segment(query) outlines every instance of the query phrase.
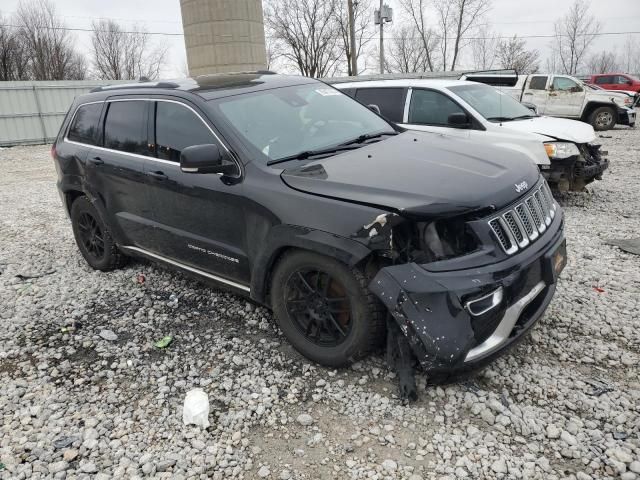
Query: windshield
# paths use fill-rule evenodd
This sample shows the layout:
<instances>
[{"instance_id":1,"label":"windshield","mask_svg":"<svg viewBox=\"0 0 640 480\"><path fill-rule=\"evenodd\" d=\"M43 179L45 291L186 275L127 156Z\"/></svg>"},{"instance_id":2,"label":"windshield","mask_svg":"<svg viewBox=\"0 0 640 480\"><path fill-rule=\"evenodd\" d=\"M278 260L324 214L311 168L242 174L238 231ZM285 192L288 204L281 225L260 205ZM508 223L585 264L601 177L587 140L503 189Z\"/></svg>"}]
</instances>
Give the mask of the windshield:
<instances>
[{"instance_id":1,"label":"windshield","mask_svg":"<svg viewBox=\"0 0 640 480\"><path fill-rule=\"evenodd\" d=\"M470 105L486 119L492 121L507 121L522 118L530 118L534 116L533 112L510 96L490 86L478 84L463 85L450 87L448 88Z\"/></svg>"},{"instance_id":2,"label":"windshield","mask_svg":"<svg viewBox=\"0 0 640 480\"><path fill-rule=\"evenodd\" d=\"M395 133L393 127L364 106L334 88L318 83L299 85L228 97L212 101L219 114L247 141L271 160L284 159L301 153L329 148L365 136L383 133Z\"/></svg>"}]
</instances>

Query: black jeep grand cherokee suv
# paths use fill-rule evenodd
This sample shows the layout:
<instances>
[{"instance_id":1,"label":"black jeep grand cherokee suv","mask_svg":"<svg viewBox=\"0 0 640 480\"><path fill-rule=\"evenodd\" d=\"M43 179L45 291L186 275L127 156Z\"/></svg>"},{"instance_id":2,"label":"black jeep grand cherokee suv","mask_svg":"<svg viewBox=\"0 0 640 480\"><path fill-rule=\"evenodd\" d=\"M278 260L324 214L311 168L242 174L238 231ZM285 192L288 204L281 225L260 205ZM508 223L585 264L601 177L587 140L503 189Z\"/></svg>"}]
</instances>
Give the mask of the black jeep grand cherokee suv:
<instances>
[{"instance_id":1,"label":"black jeep grand cherokee suv","mask_svg":"<svg viewBox=\"0 0 640 480\"><path fill-rule=\"evenodd\" d=\"M428 133L406 132L335 89L313 79L255 73L205 76L176 83L160 82L105 87L75 99L52 150L59 177L58 185L81 253L93 268L107 270L120 266L127 255L147 257L233 289L271 308L284 334L301 353L319 364L342 366L368 353L388 335L388 353L405 362L417 359L428 372L451 373L489 360L524 334L541 316L554 294L556 279L565 262L563 215L534 164L510 151Z\"/></svg>"}]
</instances>

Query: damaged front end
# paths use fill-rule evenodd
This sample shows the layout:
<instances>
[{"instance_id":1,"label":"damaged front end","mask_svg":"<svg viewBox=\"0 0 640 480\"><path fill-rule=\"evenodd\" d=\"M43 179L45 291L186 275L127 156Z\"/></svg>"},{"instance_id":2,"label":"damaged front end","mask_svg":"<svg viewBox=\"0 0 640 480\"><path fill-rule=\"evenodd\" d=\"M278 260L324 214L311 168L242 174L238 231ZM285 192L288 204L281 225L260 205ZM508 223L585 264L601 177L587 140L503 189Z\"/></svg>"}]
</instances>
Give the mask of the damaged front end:
<instances>
[{"instance_id":1,"label":"damaged front end","mask_svg":"<svg viewBox=\"0 0 640 480\"><path fill-rule=\"evenodd\" d=\"M564 142L549 142L544 144L551 161L550 165L541 171L547 181L560 191L582 191L589 184L596 180L601 180L603 173L609 166L609 162L606 156L609 152L601 150L601 145L587 143L579 144Z\"/></svg>"},{"instance_id":2,"label":"damaged front end","mask_svg":"<svg viewBox=\"0 0 640 480\"><path fill-rule=\"evenodd\" d=\"M523 336L541 316L554 294L556 278L564 266L566 255L563 233L563 215L545 183L541 182L514 204L499 211L477 210L473 212L427 220L410 216L390 214L379 217L369 225L365 225L358 235L365 235L377 249L381 265L368 287L388 309L390 321L388 332L387 356L391 367L397 369L402 398L413 399L416 395L413 365L418 365L429 375L446 376L476 367L489 361Z\"/></svg>"}]
</instances>

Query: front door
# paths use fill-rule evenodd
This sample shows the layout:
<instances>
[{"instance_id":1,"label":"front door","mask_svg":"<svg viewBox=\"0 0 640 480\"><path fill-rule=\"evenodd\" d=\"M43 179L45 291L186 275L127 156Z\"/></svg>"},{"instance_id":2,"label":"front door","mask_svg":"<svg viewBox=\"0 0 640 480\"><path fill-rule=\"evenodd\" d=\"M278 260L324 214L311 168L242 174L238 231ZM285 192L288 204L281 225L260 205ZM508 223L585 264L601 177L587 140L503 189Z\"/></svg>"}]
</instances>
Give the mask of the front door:
<instances>
[{"instance_id":1,"label":"front door","mask_svg":"<svg viewBox=\"0 0 640 480\"><path fill-rule=\"evenodd\" d=\"M204 144L217 144L221 149L225 148L199 114L190 106L173 100L160 99L152 103L152 141L155 158L148 161L145 171L149 181L156 228L154 235L154 253L186 265L242 283L249 283L249 272L245 236L245 225L241 182L231 182L225 177L215 174L183 173L180 168L180 153L186 147Z\"/></svg>"},{"instance_id":2,"label":"front door","mask_svg":"<svg viewBox=\"0 0 640 480\"><path fill-rule=\"evenodd\" d=\"M469 129L455 128L448 123L448 116L454 113L465 113L463 109L451 99L442 93L434 90L415 88L409 90L409 107L406 113L406 121L403 126L410 129L443 134L456 137L469 138Z\"/></svg>"},{"instance_id":3,"label":"front door","mask_svg":"<svg viewBox=\"0 0 640 480\"><path fill-rule=\"evenodd\" d=\"M548 115L568 117L579 117L581 113L586 93L582 87L572 79L568 77L558 76L554 76L547 101L547 105L544 113Z\"/></svg>"}]
</instances>

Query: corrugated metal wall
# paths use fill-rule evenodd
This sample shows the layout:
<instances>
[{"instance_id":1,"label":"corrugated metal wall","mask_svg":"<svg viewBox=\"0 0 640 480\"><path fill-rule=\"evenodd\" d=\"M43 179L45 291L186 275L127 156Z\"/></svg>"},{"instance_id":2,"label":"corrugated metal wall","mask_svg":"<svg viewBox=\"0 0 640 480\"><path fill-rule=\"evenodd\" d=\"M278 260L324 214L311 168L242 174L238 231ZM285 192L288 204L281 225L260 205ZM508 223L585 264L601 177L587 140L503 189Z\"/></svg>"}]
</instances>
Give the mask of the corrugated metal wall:
<instances>
[{"instance_id":1,"label":"corrugated metal wall","mask_svg":"<svg viewBox=\"0 0 640 480\"><path fill-rule=\"evenodd\" d=\"M89 92L94 87L119 82L91 81L17 81L13 82L0 82L0 146L8 146L24 144L39 144L52 142L56 135L67 111L75 96Z\"/></svg>"}]
</instances>

